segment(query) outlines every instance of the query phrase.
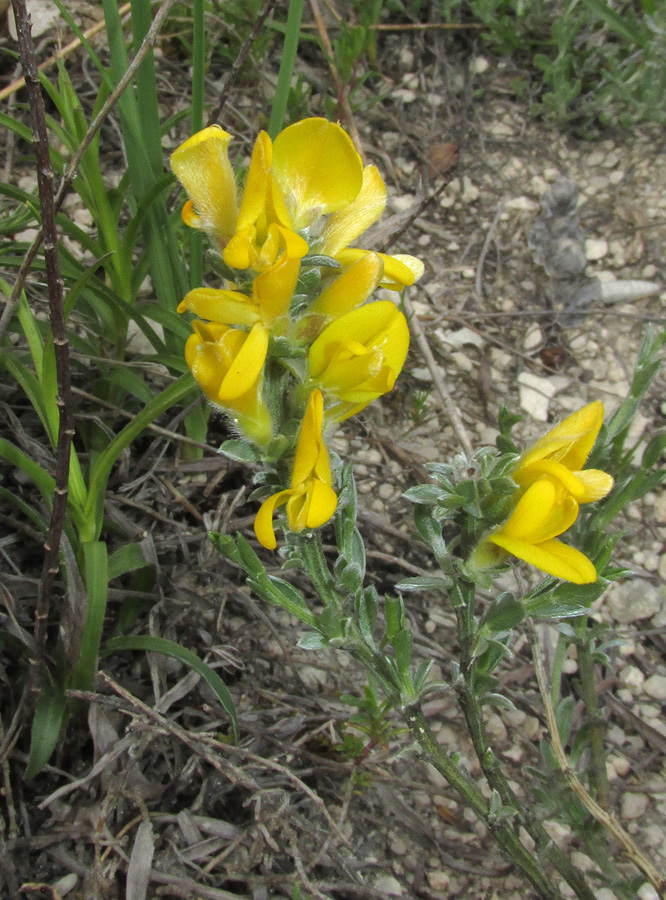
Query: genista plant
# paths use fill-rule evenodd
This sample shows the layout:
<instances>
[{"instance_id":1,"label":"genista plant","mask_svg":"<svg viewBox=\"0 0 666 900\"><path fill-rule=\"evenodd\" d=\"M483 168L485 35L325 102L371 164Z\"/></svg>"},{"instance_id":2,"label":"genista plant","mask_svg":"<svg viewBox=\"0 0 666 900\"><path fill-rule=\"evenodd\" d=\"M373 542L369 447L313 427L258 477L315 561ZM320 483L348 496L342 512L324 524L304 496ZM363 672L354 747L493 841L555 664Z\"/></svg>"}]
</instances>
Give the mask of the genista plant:
<instances>
[{"instance_id":1,"label":"genista plant","mask_svg":"<svg viewBox=\"0 0 666 900\"><path fill-rule=\"evenodd\" d=\"M261 502L253 526L260 546L278 552L284 569L298 570L311 587L308 591L272 574L243 535L210 534L216 548L244 572L256 596L289 612L307 627L298 644L304 649L342 648L366 668L369 682L363 697L350 697L354 727L374 745L400 733L396 713L421 754L432 763L482 821L509 859L522 871L541 898L561 898L563 878L576 897L593 900L601 883L628 899L645 878L662 886L661 877L635 846L630 857L642 874L629 877L611 861L603 829L629 847L632 842L606 808L604 751L595 689L595 665L608 663L609 640L588 619L589 605L625 570L612 567L613 519L630 500L641 496L664 478L664 470L652 470L664 445L663 435L647 448L639 465L625 442L631 420L659 365L655 357L666 336L647 335L628 400L604 427L604 406L596 400L567 418L521 454L510 435L517 418L502 410L497 445L430 466L432 482L408 489L417 531L439 567L439 574L407 579L397 585L398 596L382 598L367 580L364 541L356 523L357 497L352 465L331 454L326 443L339 424L391 390L404 364L409 342L407 321L395 302L371 298L380 285L399 293L422 275L423 265L411 256L378 254L356 243L383 211L387 193L378 169L363 165L344 129L317 117L289 126L272 140L263 132L257 137L242 191L227 154L232 137L219 127L203 129L175 151L170 164L190 197L182 210L185 223L208 234L218 253L213 285L193 288L178 308L195 314L185 360L208 399L226 414L236 435L220 447L231 458L259 464L254 497ZM485 706L512 707L496 675L499 664L510 660L515 627L534 618L557 623L561 636L552 689L546 687L539 642L534 638L535 665L550 727L550 742L543 743L545 769L528 780L539 801L527 806L505 773L485 731ZM416 662L403 596L425 590L450 607L456 616L460 654L446 685L429 680L431 660ZM437 741L422 706L425 696L446 688L455 692L486 782L485 793L454 754L447 753ZM587 724L578 735L568 760L564 748L572 738L572 699L558 697L563 656L571 642L577 646ZM582 873L550 837L541 819L546 812L573 826L599 871ZM518 559L546 576L521 595L497 591L489 605L478 598ZM347 733L342 750L359 761L364 755L363 741ZM332 522L336 550L330 558L324 552L320 528Z\"/></svg>"}]
</instances>

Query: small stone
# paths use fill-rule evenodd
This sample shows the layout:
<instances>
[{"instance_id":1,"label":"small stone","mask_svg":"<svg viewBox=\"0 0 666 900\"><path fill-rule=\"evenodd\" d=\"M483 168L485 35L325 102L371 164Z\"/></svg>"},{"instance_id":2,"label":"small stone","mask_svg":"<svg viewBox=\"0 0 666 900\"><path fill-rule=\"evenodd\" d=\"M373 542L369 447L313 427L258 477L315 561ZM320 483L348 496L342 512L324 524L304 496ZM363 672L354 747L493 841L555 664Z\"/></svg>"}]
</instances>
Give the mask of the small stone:
<instances>
[{"instance_id":1,"label":"small stone","mask_svg":"<svg viewBox=\"0 0 666 900\"><path fill-rule=\"evenodd\" d=\"M489 67L489 62L484 56L477 56L472 59L469 65L470 74L480 75L486 72Z\"/></svg>"},{"instance_id":2,"label":"small stone","mask_svg":"<svg viewBox=\"0 0 666 900\"><path fill-rule=\"evenodd\" d=\"M630 688L639 688L644 684L645 678L644 674L637 666L629 665L620 672L620 679L621 683Z\"/></svg>"},{"instance_id":3,"label":"small stone","mask_svg":"<svg viewBox=\"0 0 666 900\"><path fill-rule=\"evenodd\" d=\"M649 804L649 799L647 795L639 792L627 792L622 796L621 807L621 815L624 820L633 820L641 818L644 814Z\"/></svg>"},{"instance_id":4,"label":"small stone","mask_svg":"<svg viewBox=\"0 0 666 900\"><path fill-rule=\"evenodd\" d=\"M403 212L411 209L414 205L414 196L409 194L398 196L391 199L391 206L398 212Z\"/></svg>"},{"instance_id":5,"label":"small stone","mask_svg":"<svg viewBox=\"0 0 666 900\"><path fill-rule=\"evenodd\" d=\"M427 872L427 879L431 889L435 891L444 891L448 890L450 883L450 878L447 872L440 870L431 871L433 870Z\"/></svg>"},{"instance_id":6,"label":"small stone","mask_svg":"<svg viewBox=\"0 0 666 900\"><path fill-rule=\"evenodd\" d=\"M460 180L456 179L452 182L449 189L452 194L458 194L463 202L474 202L479 198L480 194L479 188L475 186L467 175L464 175L462 181L462 193L460 187Z\"/></svg>"},{"instance_id":7,"label":"small stone","mask_svg":"<svg viewBox=\"0 0 666 900\"><path fill-rule=\"evenodd\" d=\"M395 877L388 875L384 875L377 878L374 884L374 887L377 892L392 896L403 896L403 891L402 887Z\"/></svg>"},{"instance_id":8,"label":"small stone","mask_svg":"<svg viewBox=\"0 0 666 900\"><path fill-rule=\"evenodd\" d=\"M588 261L595 261L601 259L607 255L608 251L608 242L604 239L587 239L585 242L585 256Z\"/></svg>"},{"instance_id":9,"label":"small stone","mask_svg":"<svg viewBox=\"0 0 666 900\"><path fill-rule=\"evenodd\" d=\"M457 368L466 373L471 373L473 370L473 363L469 356L466 353L458 351L451 354L451 356Z\"/></svg>"},{"instance_id":10,"label":"small stone","mask_svg":"<svg viewBox=\"0 0 666 900\"><path fill-rule=\"evenodd\" d=\"M608 888L601 888L597 890L597 900L617 900L617 896Z\"/></svg>"},{"instance_id":11,"label":"small stone","mask_svg":"<svg viewBox=\"0 0 666 900\"><path fill-rule=\"evenodd\" d=\"M647 695L653 699L661 701L666 700L666 676L658 674L655 674L648 678L643 685L643 690Z\"/></svg>"},{"instance_id":12,"label":"small stone","mask_svg":"<svg viewBox=\"0 0 666 900\"><path fill-rule=\"evenodd\" d=\"M539 204L526 196L523 195L507 200L504 205L504 209L522 212L530 212L534 211L538 208Z\"/></svg>"},{"instance_id":13,"label":"small stone","mask_svg":"<svg viewBox=\"0 0 666 900\"><path fill-rule=\"evenodd\" d=\"M645 579L635 578L624 583L612 585L608 592L604 606L612 619L620 624L628 624L650 618L656 614L663 605L665 588L658 588Z\"/></svg>"},{"instance_id":14,"label":"small stone","mask_svg":"<svg viewBox=\"0 0 666 900\"><path fill-rule=\"evenodd\" d=\"M534 325L528 329L528 330L523 341L523 347L527 352L535 349L543 343L543 334L538 325Z\"/></svg>"},{"instance_id":15,"label":"small stone","mask_svg":"<svg viewBox=\"0 0 666 900\"><path fill-rule=\"evenodd\" d=\"M549 378L544 378L527 371L523 371L518 376L520 404L522 409L529 413L536 421L548 422L549 402L552 397L568 383L568 379L557 376Z\"/></svg>"},{"instance_id":16,"label":"small stone","mask_svg":"<svg viewBox=\"0 0 666 900\"><path fill-rule=\"evenodd\" d=\"M453 332L439 329L436 332L437 337L444 343L452 347L459 349L466 344L473 345L480 349L484 348L484 339L474 330L464 327Z\"/></svg>"},{"instance_id":17,"label":"small stone","mask_svg":"<svg viewBox=\"0 0 666 900\"><path fill-rule=\"evenodd\" d=\"M401 838L396 836L392 839L390 844L391 850L394 854L398 856L404 856L407 852L407 845L405 841Z\"/></svg>"}]
</instances>

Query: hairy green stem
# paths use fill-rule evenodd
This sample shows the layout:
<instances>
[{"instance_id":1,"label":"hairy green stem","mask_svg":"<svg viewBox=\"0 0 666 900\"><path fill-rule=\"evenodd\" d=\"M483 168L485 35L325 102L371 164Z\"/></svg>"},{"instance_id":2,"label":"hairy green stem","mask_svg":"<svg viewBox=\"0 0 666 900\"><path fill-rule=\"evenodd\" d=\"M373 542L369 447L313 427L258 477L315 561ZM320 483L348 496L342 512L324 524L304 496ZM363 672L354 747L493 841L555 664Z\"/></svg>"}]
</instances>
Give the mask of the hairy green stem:
<instances>
[{"instance_id":1,"label":"hairy green stem","mask_svg":"<svg viewBox=\"0 0 666 900\"><path fill-rule=\"evenodd\" d=\"M577 648L577 659L582 699L584 703L589 730L589 742L591 757L591 763L589 767L589 776L590 788L596 790L597 800L602 807L608 808L610 794L606 768L606 762L604 749L602 720L597 699L594 666L589 649L589 645L583 637Z\"/></svg>"},{"instance_id":2,"label":"hairy green stem","mask_svg":"<svg viewBox=\"0 0 666 900\"><path fill-rule=\"evenodd\" d=\"M420 706L415 704L406 708L404 712L408 726L413 737L427 758L464 800L484 824L511 861L520 868L543 900L561 900L562 895L552 883L535 858L524 846L509 824L497 821L491 816L487 801L476 785L442 749L434 736Z\"/></svg>"}]
</instances>

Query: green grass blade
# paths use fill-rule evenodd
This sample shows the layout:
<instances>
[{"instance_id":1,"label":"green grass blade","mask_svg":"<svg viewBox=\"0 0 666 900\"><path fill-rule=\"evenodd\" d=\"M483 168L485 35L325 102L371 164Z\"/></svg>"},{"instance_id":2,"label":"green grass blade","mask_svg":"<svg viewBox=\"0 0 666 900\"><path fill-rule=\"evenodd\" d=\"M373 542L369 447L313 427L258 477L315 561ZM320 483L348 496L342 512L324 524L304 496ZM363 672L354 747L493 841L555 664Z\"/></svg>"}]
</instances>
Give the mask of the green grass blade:
<instances>
[{"instance_id":1,"label":"green grass blade","mask_svg":"<svg viewBox=\"0 0 666 900\"><path fill-rule=\"evenodd\" d=\"M108 581L120 576L149 566L153 566L153 563L147 561L144 555L140 544L134 542L125 545L121 547L109 556L108 561Z\"/></svg>"},{"instance_id":2,"label":"green grass blade","mask_svg":"<svg viewBox=\"0 0 666 900\"><path fill-rule=\"evenodd\" d=\"M107 600L108 586L108 564L106 543L98 541L83 543L85 580L87 605L85 623L79 650L79 656L72 677L72 685L75 689L86 690L92 689L98 664L98 658Z\"/></svg>"},{"instance_id":3,"label":"green grass blade","mask_svg":"<svg viewBox=\"0 0 666 900\"><path fill-rule=\"evenodd\" d=\"M193 45L192 64L191 109L191 135L203 129L204 91L205 38L204 21L204 0L193 0ZM199 287L203 282L203 234L192 229L190 235L189 246L190 288Z\"/></svg>"},{"instance_id":4,"label":"green grass blade","mask_svg":"<svg viewBox=\"0 0 666 900\"><path fill-rule=\"evenodd\" d=\"M145 635L130 635L113 638L105 642L101 650L101 655L105 656L115 652L130 650L139 650L149 652L156 652L177 659L199 674L214 691L230 718L234 740L238 741L239 733L238 718L233 700L226 686L216 671L206 664L192 651L173 641Z\"/></svg>"},{"instance_id":5,"label":"green grass blade","mask_svg":"<svg viewBox=\"0 0 666 900\"><path fill-rule=\"evenodd\" d=\"M270 137L274 140L282 128L288 100L290 86L294 68L300 34L300 29L304 4L304 0L290 0L285 37L278 78L271 114L268 131Z\"/></svg>"},{"instance_id":6,"label":"green grass blade","mask_svg":"<svg viewBox=\"0 0 666 900\"><path fill-rule=\"evenodd\" d=\"M32 725L30 749L28 763L25 775L26 779L30 779L37 775L47 763L53 752L58 741L66 715L66 703L64 693L57 688L51 688L43 691L38 698Z\"/></svg>"}]
</instances>

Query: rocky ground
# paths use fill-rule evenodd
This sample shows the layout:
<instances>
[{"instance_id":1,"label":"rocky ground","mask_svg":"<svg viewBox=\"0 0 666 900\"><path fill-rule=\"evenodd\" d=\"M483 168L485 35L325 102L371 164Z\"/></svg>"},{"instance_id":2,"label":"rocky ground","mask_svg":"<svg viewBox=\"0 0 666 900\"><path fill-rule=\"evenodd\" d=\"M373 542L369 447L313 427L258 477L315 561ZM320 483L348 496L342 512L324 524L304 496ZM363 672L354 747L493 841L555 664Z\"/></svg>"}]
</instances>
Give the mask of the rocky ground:
<instances>
[{"instance_id":1,"label":"rocky ground","mask_svg":"<svg viewBox=\"0 0 666 900\"><path fill-rule=\"evenodd\" d=\"M11 850L0 866L8 897L23 880L56 883L61 895L83 890L84 898L178 896L210 899L289 897L298 881L304 896L346 898L412 897L523 900L532 894L436 772L416 759L402 733L355 761L340 750L350 711L339 695L361 691L361 674L346 654L295 649L299 630L288 614L258 606L234 571L223 564L206 541L206 527L248 531L255 507L245 502L249 480L242 469L211 454L201 462L176 465L173 450L156 442L131 459L131 488L115 483L109 504L153 544L160 582L146 618L146 633L178 640L216 664L233 693L241 719L242 741L236 748L224 740L227 724L207 688L173 661L129 654L104 660L103 701L93 704L87 725L73 725L54 763L29 785L21 780L26 744L19 742L7 764L2 809ZM376 238L380 246L420 212L391 249L423 257L427 272L409 297L473 445L493 444L501 404L525 415L515 432L527 443L563 415L598 398L611 413L626 395L636 354L649 321L663 328L666 296L666 165L663 136L648 129L603 134L584 142L532 117L512 93L514 66L484 57L478 46L430 31L381 35L377 78L355 95L357 124L368 160L378 165L388 183L389 207ZM654 492L628 513L616 560L634 569L636 578L612 587L593 610L623 640L598 691L607 717L608 771L616 810L654 865L666 870L666 725L662 714L666 698L666 494ZM336 450L355 461L372 579L383 588L426 567L401 492L424 478L424 464L461 450L425 363L414 344L399 388L336 438ZM577 287L628 280L653 282L657 289L623 302L610 290L568 312L548 269L537 263L528 242L545 195L563 175L578 187L583 260ZM527 638L520 635L502 675L503 688L517 708L489 713L488 732L517 783L524 764L536 765L544 724ZM435 673L446 677L455 655L454 615L434 598L412 595L409 612L418 657L435 659ZM278 55L260 76L232 93L223 125L249 145L267 113ZM480 774L451 692L433 696L426 708L442 745L459 751L470 772ZM16 571L17 547L5 535L2 566L7 592L29 605L38 569ZM635 423L633 437L643 442L665 423L664 380L660 375ZM298 66L311 87L311 114L319 114L328 76L323 60L309 48ZM162 56L165 115L187 104L187 77ZM555 823L551 832L583 870L592 864ZM25 188L32 177L17 159L10 177ZM165 137L165 154L184 138L183 125ZM453 175L450 185L427 207L421 202ZM141 893L141 864L150 870L150 886ZM223 425L214 423L209 442L216 447ZM420 391L428 394L418 417L413 406ZM460 154L459 168L450 170L452 143ZM222 73L211 73L211 101ZM575 679L576 661L570 658L564 672ZM598 900L614 900L611 891L599 887ZM640 900L657 896L645 885Z\"/></svg>"}]
</instances>

